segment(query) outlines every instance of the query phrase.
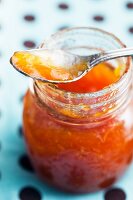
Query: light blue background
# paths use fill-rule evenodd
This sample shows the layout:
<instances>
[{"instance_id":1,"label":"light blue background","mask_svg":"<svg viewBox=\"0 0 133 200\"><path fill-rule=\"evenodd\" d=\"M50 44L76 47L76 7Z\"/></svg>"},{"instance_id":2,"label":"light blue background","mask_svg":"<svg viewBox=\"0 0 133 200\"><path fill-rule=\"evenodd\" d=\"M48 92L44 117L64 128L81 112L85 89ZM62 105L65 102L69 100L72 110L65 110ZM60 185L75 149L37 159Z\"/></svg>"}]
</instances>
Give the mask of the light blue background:
<instances>
[{"instance_id":1,"label":"light blue background","mask_svg":"<svg viewBox=\"0 0 133 200\"><path fill-rule=\"evenodd\" d=\"M22 103L20 102L20 98L24 93L28 85L28 80L13 69L9 63L9 59L14 51L19 49L23 49L23 41L29 39L35 41L38 46L44 38L57 31L59 27L66 25L71 27L74 26L92 26L101 28L114 33L125 43L129 46L133 46L133 34L128 33L128 28L133 25L133 10L128 10L125 5L127 1L125 0L63 0L70 6L70 10L59 10L57 5L62 1L58 0L2 0L0 4L0 26L2 27L0 30L0 79L1 83L0 88L0 110L1 114L0 121L0 141L2 145L2 148L0 152L0 169L2 176L0 183L0 200L18 200L18 193L21 187L29 185L34 186L40 190L43 196L43 200L99 200L103 200L104 192L99 192L94 194L90 194L73 196L59 192L46 186L33 174L21 169L18 165L18 159L25 151L24 139L18 135L18 128L21 123L22 107ZM118 187L123 188L127 195L127 200L133 200L133 165L132 165L121 180L115 184ZM34 14L36 18L35 22L26 22L22 19L25 14ZM97 22L93 20L93 16L100 14L106 17L104 22Z\"/></svg>"}]
</instances>

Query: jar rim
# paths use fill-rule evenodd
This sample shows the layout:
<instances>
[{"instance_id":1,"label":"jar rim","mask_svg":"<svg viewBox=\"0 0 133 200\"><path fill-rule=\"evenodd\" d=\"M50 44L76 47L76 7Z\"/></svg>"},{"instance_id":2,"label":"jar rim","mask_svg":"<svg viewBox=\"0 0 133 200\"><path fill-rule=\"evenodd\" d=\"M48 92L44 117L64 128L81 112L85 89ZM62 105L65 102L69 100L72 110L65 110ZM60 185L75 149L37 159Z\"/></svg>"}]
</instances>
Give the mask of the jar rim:
<instances>
[{"instance_id":1,"label":"jar rim","mask_svg":"<svg viewBox=\"0 0 133 200\"><path fill-rule=\"evenodd\" d=\"M123 83L126 77L129 70L130 66L132 62L132 60L131 56L127 57L126 56L126 61L125 66L126 64L126 69L124 73L120 78L119 80L114 83L109 85L102 89L94 92L86 92L82 93L67 91L63 89L56 87L56 84L51 84L47 83L48 87L49 87L55 91L59 93L64 93L69 96L70 95L74 96L78 96L78 98L88 97L90 98L103 96L105 94L120 87ZM92 30L103 33L104 34L109 36L113 39L122 47L126 47L126 45L116 36L114 34L101 29L93 27L71 27L73 28L69 28L62 30L61 30L53 34L42 43L39 48L42 48L43 44L48 43L51 41L61 37L64 33L70 32L74 30Z\"/></svg>"}]
</instances>

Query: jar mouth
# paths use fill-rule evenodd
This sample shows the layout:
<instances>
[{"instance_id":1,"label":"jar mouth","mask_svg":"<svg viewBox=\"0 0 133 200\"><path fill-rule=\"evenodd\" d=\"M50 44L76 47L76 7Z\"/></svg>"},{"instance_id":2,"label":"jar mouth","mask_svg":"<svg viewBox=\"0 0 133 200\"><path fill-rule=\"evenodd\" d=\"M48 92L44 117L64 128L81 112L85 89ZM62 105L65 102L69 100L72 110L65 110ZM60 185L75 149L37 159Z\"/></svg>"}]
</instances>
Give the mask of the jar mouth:
<instances>
[{"instance_id":1,"label":"jar mouth","mask_svg":"<svg viewBox=\"0 0 133 200\"><path fill-rule=\"evenodd\" d=\"M124 74L115 82L111 84L100 90L92 92L87 92L81 93L83 92L77 93L79 92L73 92L56 87L56 84L52 84L46 83L49 88L55 92L56 92L59 94L64 94L64 93L68 96L76 97L77 96L79 98L87 97L90 98L103 96L105 94L109 93L109 92L114 90L118 88L122 85L126 78L128 72L130 68L132 60L132 59L130 56L124 59L126 59L125 66L126 64L126 68ZM120 45L122 49L123 48L127 46L118 38L113 34L101 29L92 27L72 27L74 28L69 28L62 30L61 30L54 34L49 38L42 43L39 48L42 48L44 44L45 47L49 46L49 43L53 42L56 40L57 40L66 33L68 33L72 31L81 30L79 31L90 30L95 31L110 37L112 39Z\"/></svg>"},{"instance_id":2,"label":"jar mouth","mask_svg":"<svg viewBox=\"0 0 133 200\"><path fill-rule=\"evenodd\" d=\"M65 93L65 96L69 96L70 98L70 96L74 98L74 97L83 98L94 98L104 96L106 94L112 92L110 91L114 91L121 87L124 83L128 72L130 70L128 69L120 79L114 83L109 85L102 89L97 91L91 92L86 92L82 93L74 92L62 89L57 87L56 84L44 83L48 86L47 87L51 88L49 89L54 91L52 92L56 92L61 95ZM131 58L130 59L131 61Z\"/></svg>"}]
</instances>

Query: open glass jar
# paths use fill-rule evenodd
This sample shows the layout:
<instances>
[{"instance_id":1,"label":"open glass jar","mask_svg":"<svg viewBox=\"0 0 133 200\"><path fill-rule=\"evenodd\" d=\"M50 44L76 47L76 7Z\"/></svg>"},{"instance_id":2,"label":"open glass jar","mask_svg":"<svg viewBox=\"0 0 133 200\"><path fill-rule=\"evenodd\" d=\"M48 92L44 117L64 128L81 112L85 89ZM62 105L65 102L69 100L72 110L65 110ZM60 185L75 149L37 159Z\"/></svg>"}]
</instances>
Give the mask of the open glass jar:
<instances>
[{"instance_id":1,"label":"open glass jar","mask_svg":"<svg viewBox=\"0 0 133 200\"><path fill-rule=\"evenodd\" d=\"M32 81L29 89L25 96L24 101L23 123L24 133L29 155L36 171L39 176L48 183L64 190L72 192L92 192L109 186L115 182L120 177L132 160L133 148L133 120L132 115L133 111L132 94L132 82L131 57L111 61L114 67L119 63L124 68L124 73L119 81L97 92L85 93L74 93L57 88L56 85L49 84L36 81ZM40 47L53 48L62 48L81 55L86 55L93 52L108 50L124 47L124 45L114 36L98 29L88 28L75 28L59 32L43 43Z\"/></svg>"}]
</instances>

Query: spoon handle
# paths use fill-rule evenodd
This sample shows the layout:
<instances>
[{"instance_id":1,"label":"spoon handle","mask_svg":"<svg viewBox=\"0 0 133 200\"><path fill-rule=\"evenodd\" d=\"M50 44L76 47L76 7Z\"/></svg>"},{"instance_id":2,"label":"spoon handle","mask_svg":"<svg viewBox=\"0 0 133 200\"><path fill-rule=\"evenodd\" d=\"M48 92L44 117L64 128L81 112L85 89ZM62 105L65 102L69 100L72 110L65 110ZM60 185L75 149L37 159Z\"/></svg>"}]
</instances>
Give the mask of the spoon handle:
<instances>
[{"instance_id":1,"label":"spoon handle","mask_svg":"<svg viewBox=\"0 0 133 200\"><path fill-rule=\"evenodd\" d=\"M97 54L94 55L90 62L90 66L92 67L101 62L117 58L122 57L132 56L133 54L133 47L129 48L125 48L114 50L101 53Z\"/></svg>"}]
</instances>

